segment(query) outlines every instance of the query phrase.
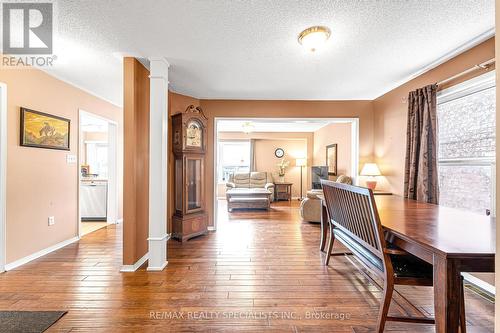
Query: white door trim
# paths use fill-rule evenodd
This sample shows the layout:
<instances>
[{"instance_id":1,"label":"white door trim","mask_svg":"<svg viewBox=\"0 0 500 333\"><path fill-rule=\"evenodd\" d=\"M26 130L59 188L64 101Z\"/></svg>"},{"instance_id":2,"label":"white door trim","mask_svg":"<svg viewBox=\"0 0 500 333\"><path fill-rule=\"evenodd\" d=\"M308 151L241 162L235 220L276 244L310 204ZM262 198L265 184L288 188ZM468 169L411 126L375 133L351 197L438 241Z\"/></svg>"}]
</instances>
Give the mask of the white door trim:
<instances>
[{"instance_id":1,"label":"white door trim","mask_svg":"<svg viewBox=\"0 0 500 333\"><path fill-rule=\"evenodd\" d=\"M7 176L6 178L7 170L7 85L4 83L0 83L0 272L5 271L6 257L6 184Z\"/></svg>"},{"instance_id":2,"label":"white door trim","mask_svg":"<svg viewBox=\"0 0 500 333\"><path fill-rule=\"evenodd\" d=\"M79 108L78 139L77 166L78 182L77 186L78 210L78 218L77 223L78 237L81 237L81 218L80 195L81 171L80 173L81 157L81 150L83 146L83 136L81 126L81 118L85 115L103 120L108 122L108 153L111 163L108 161L109 168L108 173L108 184L107 205L108 209L107 224L115 224L118 220L118 179L117 154L118 150L117 143L117 122L102 116L80 109Z\"/></svg>"},{"instance_id":3,"label":"white door trim","mask_svg":"<svg viewBox=\"0 0 500 333\"><path fill-rule=\"evenodd\" d=\"M213 226L208 227L208 230L217 230L218 203L217 194L217 190L218 174L217 170L218 154L218 121L225 120L246 120L250 121L255 120L277 120L282 119L291 120L301 120L305 119L324 120L347 122L351 123L351 173L354 184L358 184L359 174L359 118L353 117L277 117L273 118L251 117L214 117L214 141L213 145L214 149L213 162L213 167L214 171L213 176L213 187L214 185L213 193Z\"/></svg>"}]
</instances>

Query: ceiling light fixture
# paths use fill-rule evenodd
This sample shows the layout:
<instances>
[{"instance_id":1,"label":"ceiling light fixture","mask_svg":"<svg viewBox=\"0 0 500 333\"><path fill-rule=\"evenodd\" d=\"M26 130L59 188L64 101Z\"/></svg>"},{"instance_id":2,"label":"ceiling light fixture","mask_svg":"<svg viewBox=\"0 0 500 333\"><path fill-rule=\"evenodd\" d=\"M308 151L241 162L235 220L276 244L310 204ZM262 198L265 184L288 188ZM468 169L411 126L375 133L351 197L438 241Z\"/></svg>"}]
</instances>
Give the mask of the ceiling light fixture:
<instances>
[{"instance_id":1,"label":"ceiling light fixture","mask_svg":"<svg viewBox=\"0 0 500 333\"><path fill-rule=\"evenodd\" d=\"M253 132L253 131L255 127L253 123L251 122L244 122L242 125L243 131L245 134L249 134L249 133Z\"/></svg>"},{"instance_id":2,"label":"ceiling light fixture","mask_svg":"<svg viewBox=\"0 0 500 333\"><path fill-rule=\"evenodd\" d=\"M330 38L331 32L329 28L325 26L314 26L306 29L299 34L298 38L298 42L307 49L312 52L314 52L319 48Z\"/></svg>"}]
</instances>

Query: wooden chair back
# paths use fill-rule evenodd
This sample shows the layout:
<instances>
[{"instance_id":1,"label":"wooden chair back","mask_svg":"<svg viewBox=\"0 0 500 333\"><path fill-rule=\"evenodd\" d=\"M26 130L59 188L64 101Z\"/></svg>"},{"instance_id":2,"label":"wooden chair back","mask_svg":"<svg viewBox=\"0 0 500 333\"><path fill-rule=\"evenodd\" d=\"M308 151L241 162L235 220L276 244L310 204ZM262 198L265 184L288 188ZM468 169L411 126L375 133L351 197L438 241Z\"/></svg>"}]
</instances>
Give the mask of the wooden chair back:
<instances>
[{"instance_id":1,"label":"wooden chair back","mask_svg":"<svg viewBox=\"0 0 500 333\"><path fill-rule=\"evenodd\" d=\"M386 248L383 230L381 225L372 190L365 188L325 180L321 181L325 199L326 206L333 229L335 240L339 241L345 246L364 264L373 270L379 275L386 275L387 271L387 265Z\"/></svg>"}]
</instances>

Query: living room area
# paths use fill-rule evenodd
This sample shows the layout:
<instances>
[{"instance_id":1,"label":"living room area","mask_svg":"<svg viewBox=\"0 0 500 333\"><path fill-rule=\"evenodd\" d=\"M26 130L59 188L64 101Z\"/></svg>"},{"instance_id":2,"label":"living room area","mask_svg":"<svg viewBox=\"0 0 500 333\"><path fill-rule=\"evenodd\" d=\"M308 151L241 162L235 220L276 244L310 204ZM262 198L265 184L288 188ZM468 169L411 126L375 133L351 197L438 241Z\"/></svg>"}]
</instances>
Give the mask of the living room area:
<instances>
[{"instance_id":1,"label":"living room area","mask_svg":"<svg viewBox=\"0 0 500 333\"><path fill-rule=\"evenodd\" d=\"M352 177L357 173L354 167L359 159L359 146L358 119L340 118L222 118L216 120L217 137L215 141L216 163L214 182L217 215L216 224L223 215L234 211L271 210L279 203L280 207L287 204L291 207L300 207L301 216L308 222L319 222L318 216L321 212L312 212L306 203L312 194L311 190L321 188L320 179L337 180L340 176L352 183Z\"/></svg>"}]
</instances>

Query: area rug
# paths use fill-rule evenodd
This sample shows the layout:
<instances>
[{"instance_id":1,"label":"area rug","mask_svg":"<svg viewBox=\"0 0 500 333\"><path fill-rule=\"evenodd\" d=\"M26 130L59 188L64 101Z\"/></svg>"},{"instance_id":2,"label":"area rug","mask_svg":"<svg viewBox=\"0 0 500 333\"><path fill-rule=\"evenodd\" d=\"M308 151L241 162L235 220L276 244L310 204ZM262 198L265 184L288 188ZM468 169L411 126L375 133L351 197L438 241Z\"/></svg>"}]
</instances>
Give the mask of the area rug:
<instances>
[{"instance_id":1,"label":"area rug","mask_svg":"<svg viewBox=\"0 0 500 333\"><path fill-rule=\"evenodd\" d=\"M64 311L0 311L0 333L41 333L45 331L67 313Z\"/></svg>"}]
</instances>

